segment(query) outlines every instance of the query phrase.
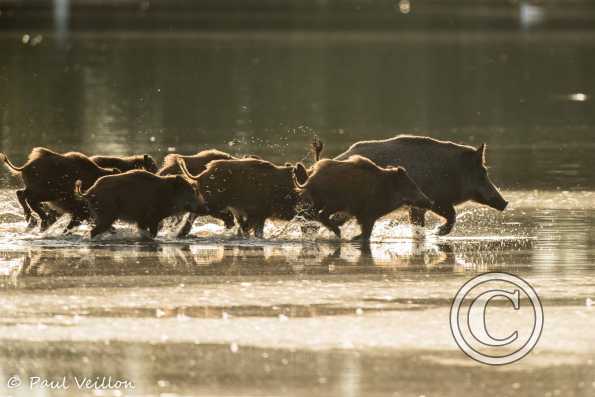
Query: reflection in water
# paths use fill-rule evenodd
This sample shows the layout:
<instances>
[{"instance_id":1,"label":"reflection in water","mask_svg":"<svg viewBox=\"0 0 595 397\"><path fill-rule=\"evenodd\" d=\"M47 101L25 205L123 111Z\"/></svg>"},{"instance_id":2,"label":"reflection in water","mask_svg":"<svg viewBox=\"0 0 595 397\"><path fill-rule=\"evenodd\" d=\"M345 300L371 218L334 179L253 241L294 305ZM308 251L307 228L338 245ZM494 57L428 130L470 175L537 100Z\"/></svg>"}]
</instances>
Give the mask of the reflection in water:
<instances>
[{"instance_id":1,"label":"reflection in water","mask_svg":"<svg viewBox=\"0 0 595 397\"><path fill-rule=\"evenodd\" d=\"M455 242L432 243L425 241L405 241L397 243L372 243L366 248L346 243L313 242L301 243L286 243L252 242L232 244L171 244L147 243L116 247L86 247L54 248L32 247L25 251L0 251L0 275L7 278L63 276L72 277L89 277L105 275L186 275L205 276L210 275L233 276L267 275L381 273L399 270L484 271L499 268L511 269L524 267L525 263L519 261L518 254L531 249L534 241L527 239L515 241L479 241L470 244Z\"/></svg>"}]
</instances>

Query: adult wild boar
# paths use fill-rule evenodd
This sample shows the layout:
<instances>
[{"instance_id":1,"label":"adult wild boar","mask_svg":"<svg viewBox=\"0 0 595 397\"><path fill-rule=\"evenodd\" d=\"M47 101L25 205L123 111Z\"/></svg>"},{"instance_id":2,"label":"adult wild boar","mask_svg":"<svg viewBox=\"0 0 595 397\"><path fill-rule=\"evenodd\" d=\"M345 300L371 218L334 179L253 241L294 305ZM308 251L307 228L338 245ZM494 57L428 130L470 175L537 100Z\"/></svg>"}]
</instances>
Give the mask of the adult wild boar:
<instances>
[{"instance_id":1,"label":"adult wild boar","mask_svg":"<svg viewBox=\"0 0 595 397\"><path fill-rule=\"evenodd\" d=\"M361 228L361 233L353 239L368 242L377 219L405 205L412 205L422 208L431 208L433 204L411 179L403 167L393 167L381 168L368 159L354 154L344 161L325 159L314 164L312 172L305 184L300 184L296 177L295 182L302 199L311 207L310 211L315 219L319 221L326 227L340 237L341 233L337 225L330 219L331 215L338 212L345 213L355 217Z\"/></svg>"},{"instance_id":2,"label":"adult wild boar","mask_svg":"<svg viewBox=\"0 0 595 397\"><path fill-rule=\"evenodd\" d=\"M485 155L486 145L482 144L476 149L472 147L434 139L427 137L401 135L394 138L383 140L362 141L354 144L345 152L336 157L337 160L344 160L353 155L360 155L368 158L381 167L394 166L404 166L410 177L417 185L434 203L430 210L445 218L446 222L438 228L437 233L446 236L452 229L456 220L456 214L454 206L470 200L480 203L501 211L505 209L508 203L501 195L488 176L485 164ZM424 226L426 208L412 208L409 213L411 221L414 225Z\"/></svg>"},{"instance_id":3,"label":"adult wild boar","mask_svg":"<svg viewBox=\"0 0 595 397\"><path fill-rule=\"evenodd\" d=\"M122 172L124 172L136 169L143 169L154 174L159 170L153 158L147 154L143 155L123 156L122 157L98 155L92 156L89 158L101 167L106 168L114 168L118 169Z\"/></svg>"},{"instance_id":4,"label":"adult wild boar","mask_svg":"<svg viewBox=\"0 0 595 397\"><path fill-rule=\"evenodd\" d=\"M83 181L76 181L76 191L77 199L85 203L95 222L95 226L91 231L92 238L110 229L116 220L120 220L135 223L141 231L146 232L153 238L157 235L159 224L166 217L185 212L198 212L203 205L199 201L193 184L184 177L179 175L171 176L158 176L143 170L135 170L117 175L105 176L97 180L86 192L82 193Z\"/></svg>"},{"instance_id":5,"label":"adult wild boar","mask_svg":"<svg viewBox=\"0 0 595 397\"><path fill-rule=\"evenodd\" d=\"M221 212L227 210L233 213L240 226L240 231L247 235L253 230L256 237L262 237L265 221L270 218L285 220L290 220L296 215L295 208L297 197L293 182L293 166L278 166L268 161L256 159L242 159L240 160L217 160L209 163L204 172L197 176L192 175L185 169L183 160L180 164L186 176L197 181L198 192L202 196L209 211Z\"/></svg>"},{"instance_id":6,"label":"adult wild boar","mask_svg":"<svg viewBox=\"0 0 595 397\"><path fill-rule=\"evenodd\" d=\"M103 176L116 174L120 172L116 169L102 168L83 154L76 152L60 154L45 148L38 147L33 149L28 158L28 162L21 167L14 166L4 154L0 154L0 161L4 162L13 173L20 175L26 188L16 191L17 198L24 211L25 219L33 227L35 223L31 210L38 214L41 220L40 230L44 231L56 220L55 213L46 213L41 203L48 203L50 207L61 213L72 213L72 218L66 230L75 226L88 217L88 210L74 196L74 188L76 180L81 180L82 186L85 190L93 185L97 179Z\"/></svg>"}]
</instances>

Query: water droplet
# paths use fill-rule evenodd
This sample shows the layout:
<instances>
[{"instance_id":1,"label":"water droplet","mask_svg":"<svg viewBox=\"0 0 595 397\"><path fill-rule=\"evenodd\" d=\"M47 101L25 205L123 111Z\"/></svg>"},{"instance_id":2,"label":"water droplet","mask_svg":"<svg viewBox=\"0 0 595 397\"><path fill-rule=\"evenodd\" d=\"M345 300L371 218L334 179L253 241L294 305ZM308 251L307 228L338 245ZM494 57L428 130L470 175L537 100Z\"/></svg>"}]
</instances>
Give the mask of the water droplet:
<instances>
[{"instance_id":1,"label":"water droplet","mask_svg":"<svg viewBox=\"0 0 595 397\"><path fill-rule=\"evenodd\" d=\"M149 138L150 142L155 142L156 141L156 137L154 136L152 136Z\"/></svg>"},{"instance_id":2,"label":"water droplet","mask_svg":"<svg viewBox=\"0 0 595 397\"><path fill-rule=\"evenodd\" d=\"M398 4L399 9L401 13L406 14L408 14L411 10L411 5L409 0L400 0Z\"/></svg>"},{"instance_id":3,"label":"water droplet","mask_svg":"<svg viewBox=\"0 0 595 397\"><path fill-rule=\"evenodd\" d=\"M230 344L230 351L233 353L237 353L239 349L239 347L237 343L234 342Z\"/></svg>"},{"instance_id":4,"label":"water droplet","mask_svg":"<svg viewBox=\"0 0 595 397\"><path fill-rule=\"evenodd\" d=\"M571 101L576 101L581 102L585 101L589 98L588 97L586 94L582 93L574 93L568 96Z\"/></svg>"},{"instance_id":5,"label":"water droplet","mask_svg":"<svg viewBox=\"0 0 595 397\"><path fill-rule=\"evenodd\" d=\"M31 44L32 46L36 46L42 42L43 40L43 36L38 34L39 35L34 36L32 40L31 39Z\"/></svg>"},{"instance_id":6,"label":"water droplet","mask_svg":"<svg viewBox=\"0 0 595 397\"><path fill-rule=\"evenodd\" d=\"M23 35L21 40L23 44L28 44L30 40L30 36L29 34L25 34Z\"/></svg>"}]
</instances>

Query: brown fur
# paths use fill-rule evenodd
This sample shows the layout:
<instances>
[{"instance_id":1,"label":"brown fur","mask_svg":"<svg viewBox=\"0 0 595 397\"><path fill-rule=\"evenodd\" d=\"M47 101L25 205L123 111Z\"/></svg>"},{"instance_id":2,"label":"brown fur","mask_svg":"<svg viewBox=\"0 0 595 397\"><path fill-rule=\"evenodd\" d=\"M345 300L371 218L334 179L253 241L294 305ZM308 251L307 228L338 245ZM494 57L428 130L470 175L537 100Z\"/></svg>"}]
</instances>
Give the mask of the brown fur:
<instances>
[{"instance_id":1,"label":"brown fur","mask_svg":"<svg viewBox=\"0 0 595 397\"><path fill-rule=\"evenodd\" d=\"M157 173L159 175L165 175L182 174L182 171L179 166L179 159L184 160L187 168L192 175L197 175L204 171L208 163L215 160L227 160L238 159L227 153L214 149L210 150L205 150L193 155L168 154L164 159L163 165Z\"/></svg>"},{"instance_id":2,"label":"brown fur","mask_svg":"<svg viewBox=\"0 0 595 397\"><path fill-rule=\"evenodd\" d=\"M247 234L254 230L256 236L262 237L265 220L270 218L286 220L292 219L295 215L295 205L298 197L292 181L293 167L287 166L277 166L270 162L256 159L243 159L241 160L218 160L210 162L205 171L196 177L190 176L197 181L199 194L205 199L206 204L211 211L222 211L228 209L233 213L240 224L241 231Z\"/></svg>"},{"instance_id":3,"label":"brown fur","mask_svg":"<svg viewBox=\"0 0 595 397\"><path fill-rule=\"evenodd\" d=\"M176 154L170 154L165 157L162 168L158 171L157 175L167 175L182 174L182 170L179 164L182 160L186 165L190 175L197 175L204 171L210 162L216 160L237 160L239 159L227 153L214 149L200 151L196 155L187 156ZM207 214L223 221L226 228L232 228L235 224L233 215L228 211L211 211ZM179 238L188 234L194 221L199 214L190 214L186 219L184 224L179 229L178 234ZM247 155L243 158L261 159L259 156L253 155Z\"/></svg>"},{"instance_id":4,"label":"brown fur","mask_svg":"<svg viewBox=\"0 0 595 397\"><path fill-rule=\"evenodd\" d=\"M508 204L489 178L485 165L485 143L476 148L470 146L457 144L449 141L443 141L421 136L401 135L396 137L384 140L361 141L354 144L345 152L334 159L344 160L353 155L359 155L369 158L381 167L394 166L404 166L413 180L435 204L430 210L445 218L446 222L437 229L439 235L449 234L456 222L456 213L453 206L472 200L502 211ZM410 216L412 223L423 226L426 209L410 208Z\"/></svg>"},{"instance_id":5,"label":"brown fur","mask_svg":"<svg viewBox=\"0 0 595 397\"><path fill-rule=\"evenodd\" d=\"M91 232L91 238L110 229L116 219L136 223L139 229L148 231L152 237L156 236L159 223L166 217L189 211L196 212L203 206L198 200L197 195L192 183L182 176L158 176L143 170L132 170L118 175L106 176L98 179L94 185L82 195L95 219L95 226ZM77 183L77 192L81 184Z\"/></svg>"},{"instance_id":6,"label":"brown fur","mask_svg":"<svg viewBox=\"0 0 595 397\"><path fill-rule=\"evenodd\" d=\"M417 205L424 207L431 205L431 201L425 196L408 176L406 171L402 168L381 168L368 159L360 156L352 156L342 161L326 159L318 161L312 168L312 173L305 184L300 184L296 177L295 184L301 192L302 197L312 208L315 218L340 237L340 230L330 219L331 215L338 212L345 212L355 217L360 225L363 233L357 238L367 242L377 219L389 213L406 204Z\"/></svg>"},{"instance_id":7,"label":"brown fur","mask_svg":"<svg viewBox=\"0 0 595 397\"><path fill-rule=\"evenodd\" d=\"M143 155L124 156L122 157L110 156L96 155L89 158L102 168L116 168L123 172L124 172L136 169L143 169L154 174L159 170L153 158L147 154Z\"/></svg>"},{"instance_id":8,"label":"brown fur","mask_svg":"<svg viewBox=\"0 0 595 397\"><path fill-rule=\"evenodd\" d=\"M37 213L41 219L41 230L45 230L49 225L55 221L55 216L47 213L40 203L48 203L53 208L61 212L71 213L73 217L67 229L74 227L82 220L88 217L88 213L85 207L74 198L73 190L76 181L80 179L83 189L89 188L99 177L119 173L119 170L103 168L99 166L82 153L74 152L60 154L45 148L38 147L33 149L29 156L27 163L18 168L8 161L4 154L1 158L13 172L19 173L23 181L25 188L16 192L19 202L23 208L26 220L33 226L34 222L31 210Z\"/></svg>"}]
</instances>

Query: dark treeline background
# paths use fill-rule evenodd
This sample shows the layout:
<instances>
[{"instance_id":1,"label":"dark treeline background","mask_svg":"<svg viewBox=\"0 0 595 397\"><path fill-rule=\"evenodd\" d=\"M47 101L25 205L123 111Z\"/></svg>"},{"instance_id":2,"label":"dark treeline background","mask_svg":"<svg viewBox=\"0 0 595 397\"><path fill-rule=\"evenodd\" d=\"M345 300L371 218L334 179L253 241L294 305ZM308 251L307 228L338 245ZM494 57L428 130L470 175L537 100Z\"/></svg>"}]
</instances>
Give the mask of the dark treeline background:
<instances>
[{"instance_id":1,"label":"dark treeline background","mask_svg":"<svg viewBox=\"0 0 595 397\"><path fill-rule=\"evenodd\" d=\"M0 1L0 148L20 163L33 146L45 145L59 150L80 150L89 153L116 153L149 152L160 158L169 151L190 153L212 145L235 153L256 152L277 161L298 160L305 155L307 142L315 132L327 143L327 155L337 154L357 139L389 137L398 133L420 133L472 144L489 143L488 159L499 184L515 188L595 188L594 134L595 54L595 3L588 1L422 1L320 0L116 1Z\"/></svg>"}]
</instances>

